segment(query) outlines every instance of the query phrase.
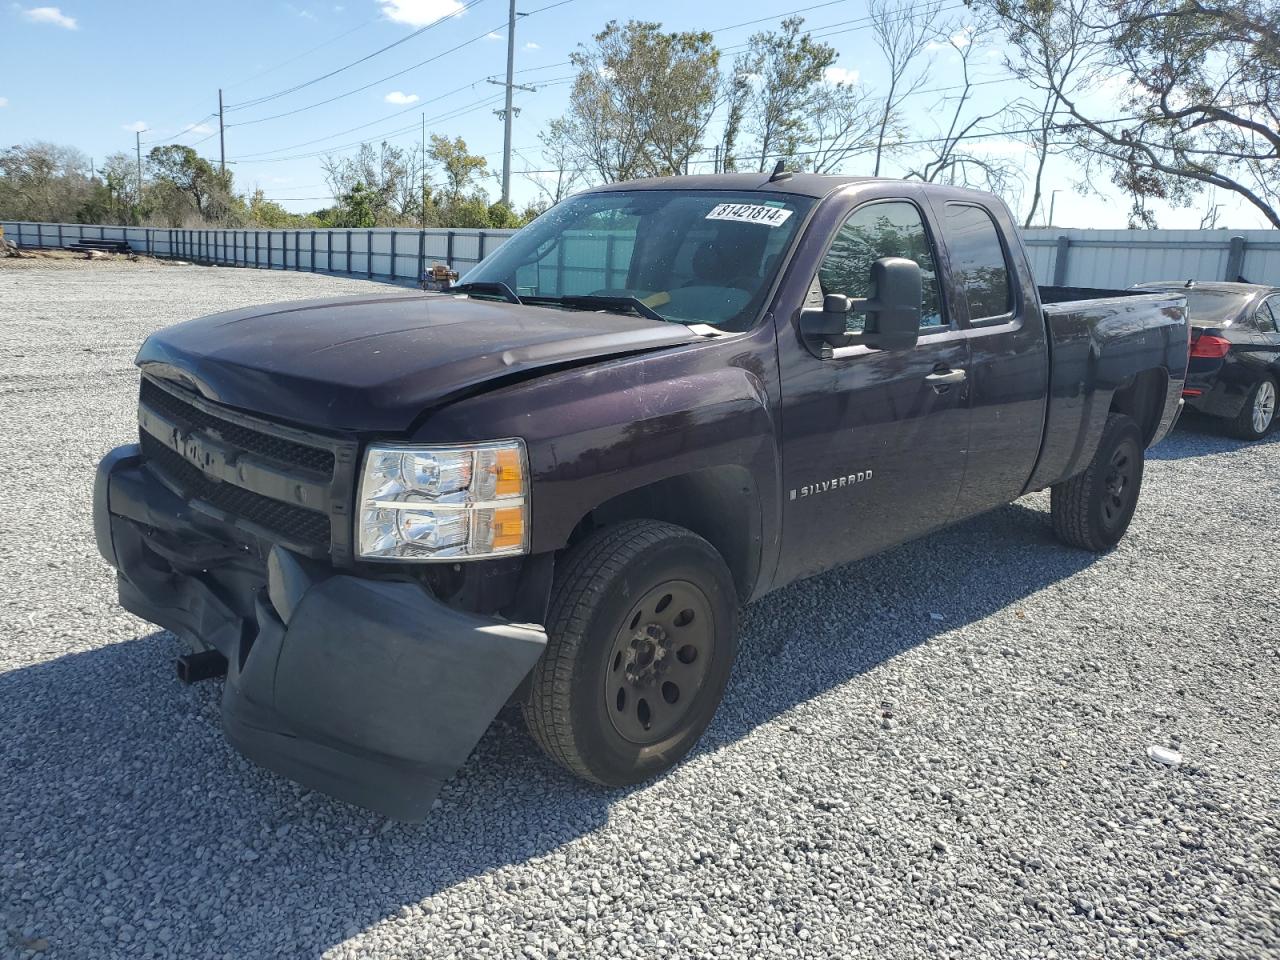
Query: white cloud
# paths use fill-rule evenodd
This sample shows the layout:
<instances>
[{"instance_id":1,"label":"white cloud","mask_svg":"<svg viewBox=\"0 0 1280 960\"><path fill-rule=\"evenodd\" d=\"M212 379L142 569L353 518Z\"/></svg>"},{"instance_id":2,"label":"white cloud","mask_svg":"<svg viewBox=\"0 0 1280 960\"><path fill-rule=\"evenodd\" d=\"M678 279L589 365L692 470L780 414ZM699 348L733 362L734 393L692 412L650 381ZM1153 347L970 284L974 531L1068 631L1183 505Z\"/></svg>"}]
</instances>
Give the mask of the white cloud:
<instances>
[{"instance_id":1,"label":"white cloud","mask_svg":"<svg viewBox=\"0 0 1280 960\"><path fill-rule=\"evenodd\" d=\"M464 3L459 0L378 0L382 11L387 20L415 27L422 27L442 19L459 14L464 8Z\"/></svg>"},{"instance_id":2,"label":"white cloud","mask_svg":"<svg viewBox=\"0 0 1280 960\"><path fill-rule=\"evenodd\" d=\"M132 132L143 132L147 130L148 126L146 122L141 120L139 120L132 123L122 125L122 129Z\"/></svg>"},{"instance_id":3,"label":"white cloud","mask_svg":"<svg viewBox=\"0 0 1280 960\"><path fill-rule=\"evenodd\" d=\"M0 96L0 108L8 107L9 101L7 97Z\"/></svg>"},{"instance_id":4,"label":"white cloud","mask_svg":"<svg viewBox=\"0 0 1280 960\"><path fill-rule=\"evenodd\" d=\"M962 49L972 42L975 28L971 26L965 26L948 38L946 42L933 41L926 45L926 49L931 51L949 49Z\"/></svg>"},{"instance_id":5,"label":"white cloud","mask_svg":"<svg viewBox=\"0 0 1280 960\"><path fill-rule=\"evenodd\" d=\"M540 45L535 42L530 41L524 44L524 49L531 50L536 50L540 49Z\"/></svg>"},{"instance_id":6,"label":"white cloud","mask_svg":"<svg viewBox=\"0 0 1280 960\"><path fill-rule=\"evenodd\" d=\"M199 123L190 125L183 130L183 133L211 134L213 132L213 128L206 124Z\"/></svg>"},{"instance_id":7,"label":"white cloud","mask_svg":"<svg viewBox=\"0 0 1280 960\"><path fill-rule=\"evenodd\" d=\"M486 34L485 39L492 40L497 40L501 39L501 35L495 32L490 32Z\"/></svg>"},{"instance_id":8,"label":"white cloud","mask_svg":"<svg viewBox=\"0 0 1280 960\"><path fill-rule=\"evenodd\" d=\"M860 78L860 72L856 69L852 69L835 66L828 66L824 72L824 79L827 84L839 84L854 85L858 83Z\"/></svg>"},{"instance_id":9,"label":"white cloud","mask_svg":"<svg viewBox=\"0 0 1280 960\"><path fill-rule=\"evenodd\" d=\"M52 24L70 30L78 29L76 18L64 15L58 7L36 7L21 11L24 17L31 22Z\"/></svg>"},{"instance_id":10,"label":"white cloud","mask_svg":"<svg viewBox=\"0 0 1280 960\"><path fill-rule=\"evenodd\" d=\"M415 103L421 98L416 94L407 94L398 90L387 93L384 98L385 102L396 105L409 105Z\"/></svg>"}]
</instances>

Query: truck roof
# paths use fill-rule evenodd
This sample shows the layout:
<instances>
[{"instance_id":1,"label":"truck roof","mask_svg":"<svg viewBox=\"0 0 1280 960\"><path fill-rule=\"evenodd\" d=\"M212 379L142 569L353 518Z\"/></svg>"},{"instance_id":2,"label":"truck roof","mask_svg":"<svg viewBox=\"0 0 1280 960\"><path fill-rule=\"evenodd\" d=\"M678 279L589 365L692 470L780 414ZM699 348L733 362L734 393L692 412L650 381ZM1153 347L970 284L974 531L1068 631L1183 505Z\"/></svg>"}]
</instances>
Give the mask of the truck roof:
<instances>
[{"instance_id":1,"label":"truck roof","mask_svg":"<svg viewBox=\"0 0 1280 960\"><path fill-rule=\"evenodd\" d=\"M751 172L720 174L677 176L631 180L598 186L584 192L588 193L630 190L718 190L745 192L754 191L791 194L821 199L847 184L881 181L891 181L920 186L920 181L909 181L863 176L829 175L789 171L785 178L771 181L768 173ZM931 189L946 189L948 193L961 193L987 197L984 192L931 185Z\"/></svg>"}]
</instances>

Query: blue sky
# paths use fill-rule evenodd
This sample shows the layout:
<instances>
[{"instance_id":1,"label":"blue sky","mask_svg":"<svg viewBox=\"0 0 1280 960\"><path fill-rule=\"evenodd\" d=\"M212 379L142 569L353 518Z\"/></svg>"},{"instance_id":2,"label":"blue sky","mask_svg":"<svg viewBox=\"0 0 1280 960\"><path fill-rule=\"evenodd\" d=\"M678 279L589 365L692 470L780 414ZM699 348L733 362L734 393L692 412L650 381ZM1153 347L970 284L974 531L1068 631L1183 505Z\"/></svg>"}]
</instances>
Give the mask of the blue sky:
<instances>
[{"instance_id":1,"label":"blue sky","mask_svg":"<svg viewBox=\"0 0 1280 960\"><path fill-rule=\"evenodd\" d=\"M351 152L361 139L415 143L424 112L428 131L464 137L473 151L487 155L495 172L501 166L502 124L493 112L503 91L486 80L505 74L507 3L503 0L225 0L215 3L168 0L59 0L55 7L36 2L11 2L0 14L0 145L43 139L77 146L99 162L110 152L134 150L134 128L142 128L143 149L164 141L191 144L209 158L218 158L217 91L222 86L226 105L226 151L240 189L259 187L294 211L313 210L329 202L319 154ZM805 7L806 26L838 48L840 76L877 88L884 71L865 24L866 0L645 0L571 0L538 13L557 0L521 0L516 53L517 81L538 87L537 93L517 93L513 195L518 204L534 197L536 189L519 171L543 168L536 133L566 107L569 53L611 19L651 18L669 29L711 29L728 56L756 30L771 28L787 13ZM1080 172L1063 159L1052 160L1045 190L1057 189L1057 226L1124 228L1127 203L1115 196L1083 197L1072 187ZM1220 224L1239 228L1265 226L1260 217L1225 196L1206 196L1191 210L1158 209L1161 227L1197 227L1208 203L1222 203ZM912 136L936 135L946 91L914 97L909 114ZM945 46L935 51L928 89L953 85L958 79L958 54ZM983 112L1024 92L1012 81L980 87ZM993 137L983 148L1026 165L1032 159L1013 138ZM991 46L972 58L981 79L1000 78L1000 50ZM394 43L394 47L325 79L312 80ZM956 29L965 27L965 7L949 1ZM866 160L854 160L844 172L867 173Z\"/></svg>"}]
</instances>

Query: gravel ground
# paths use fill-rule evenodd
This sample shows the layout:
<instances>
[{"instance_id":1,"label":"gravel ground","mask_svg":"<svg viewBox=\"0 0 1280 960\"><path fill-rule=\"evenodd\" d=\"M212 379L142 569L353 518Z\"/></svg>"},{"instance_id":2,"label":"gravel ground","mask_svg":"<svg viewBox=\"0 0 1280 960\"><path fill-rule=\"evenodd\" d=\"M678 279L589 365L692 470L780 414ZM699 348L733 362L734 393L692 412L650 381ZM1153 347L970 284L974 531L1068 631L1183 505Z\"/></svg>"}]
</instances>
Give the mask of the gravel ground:
<instances>
[{"instance_id":1,"label":"gravel ground","mask_svg":"<svg viewBox=\"0 0 1280 960\"><path fill-rule=\"evenodd\" d=\"M1280 957L1280 523L1280 438L1245 447L1203 422L1188 422L1151 455L1142 502L1128 538L1100 559L1055 544L1040 494L944 533L782 591L746 610L741 656L725 703L694 757L662 780L635 790L600 790L574 780L539 754L511 712L503 712L424 826L401 826L320 796L252 766L222 739L216 682L184 688L171 676L178 640L117 609L112 576L91 543L90 491L97 458L134 435L134 349L149 330L190 316L254 302L369 290L364 282L315 276L114 262L0 261L0 583L0 957L746 957ZM1176 769L1149 760L1152 745L1182 752Z\"/></svg>"}]
</instances>

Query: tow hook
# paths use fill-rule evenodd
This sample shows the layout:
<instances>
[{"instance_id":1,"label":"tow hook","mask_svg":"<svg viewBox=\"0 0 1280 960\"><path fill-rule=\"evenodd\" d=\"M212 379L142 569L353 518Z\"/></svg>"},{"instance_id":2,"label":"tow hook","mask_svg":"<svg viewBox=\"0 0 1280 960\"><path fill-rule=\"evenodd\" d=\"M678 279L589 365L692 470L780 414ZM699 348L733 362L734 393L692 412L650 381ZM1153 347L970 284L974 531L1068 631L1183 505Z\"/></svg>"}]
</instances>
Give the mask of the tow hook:
<instances>
[{"instance_id":1,"label":"tow hook","mask_svg":"<svg viewBox=\"0 0 1280 960\"><path fill-rule=\"evenodd\" d=\"M229 665L224 655L215 650L207 650L196 653L183 655L176 658L175 665L178 678L185 684L191 684L200 681L225 676Z\"/></svg>"}]
</instances>

